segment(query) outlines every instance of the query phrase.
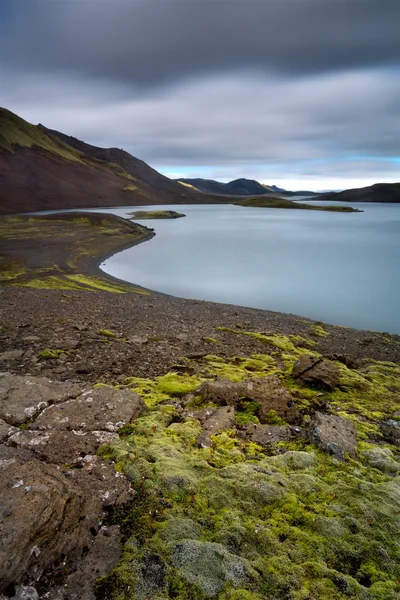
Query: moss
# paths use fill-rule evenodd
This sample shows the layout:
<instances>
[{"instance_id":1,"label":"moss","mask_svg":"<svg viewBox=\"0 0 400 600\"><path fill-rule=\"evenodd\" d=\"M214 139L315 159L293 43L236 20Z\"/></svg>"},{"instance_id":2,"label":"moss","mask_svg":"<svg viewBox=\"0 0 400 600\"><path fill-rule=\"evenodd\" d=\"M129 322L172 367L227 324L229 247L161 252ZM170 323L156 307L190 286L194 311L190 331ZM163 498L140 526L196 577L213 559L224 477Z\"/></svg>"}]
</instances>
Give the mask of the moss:
<instances>
[{"instance_id":1,"label":"moss","mask_svg":"<svg viewBox=\"0 0 400 600\"><path fill-rule=\"evenodd\" d=\"M314 336L321 337L326 337L330 335L330 333L325 330L321 325L320 325L317 324L312 327L312 333Z\"/></svg>"},{"instance_id":2,"label":"moss","mask_svg":"<svg viewBox=\"0 0 400 600\"><path fill-rule=\"evenodd\" d=\"M137 211L129 213L131 215L131 219L143 220L152 219L173 219L185 217L187 215L170 210L156 210L154 211Z\"/></svg>"},{"instance_id":3,"label":"moss","mask_svg":"<svg viewBox=\"0 0 400 600\"><path fill-rule=\"evenodd\" d=\"M161 558L166 567L164 589L148 597L159 600L197 598L242 599L281 598L330 600L395 598L399 595L400 549L397 542L400 510L400 489L391 467L400 465L388 446L378 447L368 442L369 436L378 435L379 420L400 405L397 390L399 370L396 364L368 361L359 372L339 364L340 384L336 390L322 394L290 378L291 366L301 350L286 336L278 336L280 366L272 356L260 354L226 360L211 355L197 364L196 377L174 373L152 379L128 377L123 386L130 386L144 399L151 410L120 431L121 438L102 448L101 452L126 474L138 495L133 511L120 517L126 541L120 563L103 583L103 597L119 600L130 580L130 598L141 598L139 581L146 564L145 553L150 551ZM293 394L305 417L309 417L319 402L328 403L334 411L355 421L360 439L357 458L341 462L312 447L305 438L281 443L272 457L261 447L240 438L234 428L212 436L212 448L198 448L196 439L201 430L198 420L183 416L176 398L195 389L202 380L223 375L238 381L254 376L264 376L275 371ZM238 425L256 420L257 405L244 399L237 412ZM230 580L228 563L233 555L238 572L243 576ZM270 421L276 424L276 414L270 413ZM192 401L201 407L201 398Z\"/></svg>"},{"instance_id":4,"label":"moss","mask_svg":"<svg viewBox=\"0 0 400 600\"><path fill-rule=\"evenodd\" d=\"M105 329L101 329L96 333L99 335L101 335L110 338L117 338L117 334L109 330Z\"/></svg>"},{"instance_id":5,"label":"moss","mask_svg":"<svg viewBox=\"0 0 400 600\"><path fill-rule=\"evenodd\" d=\"M167 394L173 397L177 396L181 396L193 391L199 386L200 382L198 378L182 374L170 373L157 379L157 390L162 393Z\"/></svg>"},{"instance_id":6,"label":"moss","mask_svg":"<svg viewBox=\"0 0 400 600\"><path fill-rule=\"evenodd\" d=\"M71 353L72 352L61 349L45 349L38 353L37 358L42 361L43 360L55 360L59 358L61 354L70 355Z\"/></svg>"},{"instance_id":7,"label":"moss","mask_svg":"<svg viewBox=\"0 0 400 600\"><path fill-rule=\"evenodd\" d=\"M216 344L220 344L221 342L218 340L212 337L203 337L202 339L204 342Z\"/></svg>"}]
</instances>

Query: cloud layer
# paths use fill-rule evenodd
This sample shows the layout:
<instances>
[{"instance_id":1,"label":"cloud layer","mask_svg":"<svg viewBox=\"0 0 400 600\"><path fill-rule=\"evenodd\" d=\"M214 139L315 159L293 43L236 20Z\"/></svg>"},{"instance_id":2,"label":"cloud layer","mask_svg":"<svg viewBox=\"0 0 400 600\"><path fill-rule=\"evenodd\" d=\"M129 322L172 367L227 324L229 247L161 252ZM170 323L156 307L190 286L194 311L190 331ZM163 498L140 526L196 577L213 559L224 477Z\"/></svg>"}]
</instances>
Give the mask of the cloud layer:
<instances>
[{"instance_id":1,"label":"cloud layer","mask_svg":"<svg viewBox=\"0 0 400 600\"><path fill-rule=\"evenodd\" d=\"M0 47L2 57L1 103L35 123L39 121L96 144L122 147L165 171L218 176L225 179L242 176L281 179L326 180L339 177L349 180L394 180L399 169L400 141L400 46L398 42L399 0L242 0L137 0L65 0L51 1L15 0L4 5Z\"/></svg>"}]
</instances>

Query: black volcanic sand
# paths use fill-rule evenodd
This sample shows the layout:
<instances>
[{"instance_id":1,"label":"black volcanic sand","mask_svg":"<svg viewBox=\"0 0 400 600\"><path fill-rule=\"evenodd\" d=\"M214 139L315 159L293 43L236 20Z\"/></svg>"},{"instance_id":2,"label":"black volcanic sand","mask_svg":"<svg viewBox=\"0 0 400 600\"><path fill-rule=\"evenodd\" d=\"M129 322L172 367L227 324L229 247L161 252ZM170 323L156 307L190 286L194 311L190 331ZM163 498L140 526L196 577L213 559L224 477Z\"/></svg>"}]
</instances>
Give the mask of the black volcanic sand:
<instances>
[{"instance_id":1,"label":"black volcanic sand","mask_svg":"<svg viewBox=\"0 0 400 600\"><path fill-rule=\"evenodd\" d=\"M346 355L357 361L365 357L400 363L400 337L327 325L322 327L329 335L324 337L314 334L315 322L292 315L201 301L180 299L155 293L145 295L98 292L2 288L0 294L0 371L8 370L15 373L41 374L59 379L83 379L91 381L118 382L129 376L150 377L166 373L185 356L201 362L204 355L212 354L225 357L275 352L276 348L239 332L246 331L302 335L318 343L313 349L325 355ZM66 349L59 359L38 361L38 354L44 349ZM217 330L220 326L232 329L238 333ZM13 350L11 357L7 354L5 360L1 353Z\"/></svg>"}]
</instances>

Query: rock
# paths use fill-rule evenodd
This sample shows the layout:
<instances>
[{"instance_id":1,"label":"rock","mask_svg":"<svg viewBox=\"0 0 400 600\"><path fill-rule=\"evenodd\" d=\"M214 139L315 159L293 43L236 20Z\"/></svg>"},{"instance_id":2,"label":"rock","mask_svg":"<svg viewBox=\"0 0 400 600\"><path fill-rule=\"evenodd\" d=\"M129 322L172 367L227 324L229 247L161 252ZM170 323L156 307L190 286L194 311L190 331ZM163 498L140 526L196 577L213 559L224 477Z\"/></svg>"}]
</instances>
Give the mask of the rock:
<instances>
[{"instance_id":1,"label":"rock","mask_svg":"<svg viewBox=\"0 0 400 600\"><path fill-rule=\"evenodd\" d=\"M292 378L299 379L305 383L311 384L331 390L339 384L339 369L335 364L329 361L325 360L318 356L314 356L306 354L301 356L295 363L292 370Z\"/></svg>"},{"instance_id":2,"label":"rock","mask_svg":"<svg viewBox=\"0 0 400 600\"><path fill-rule=\"evenodd\" d=\"M239 409L244 400L254 401L260 405L257 414L261 422L267 422L270 411L273 410L281 417L290 423L296 423L299 418L298 412L292 397L277 375L271 375L267 377L255 378L236 383L223 379L203 383L194 393L201 396L207 402L223 405L235 406Z\"/></svg>"},{"instance_id":3,"label":"rock","mask_svg":"<svg viewBox=\"0 0 400 600\"><path fill-rule=\"evenodd\" d=\"M12 597L12 600L40 600L38 592L33 587L27 586L18 586L15 591L15 593ZM0 600L8 600L9 596L4 596L0 596Z\"/></svg>"},{"instance_id":4,"label":"rock","mask_svg":"<svg viewBox=\"0 0 400 600\"><path fill-rule=\"evenodd\" d=\"M72 556L85 545L88 527L85 517L85 500L80 489L55 466L33 460L22 463L16 458L1 461L0 477L1 501L0 526L0 593L10 584L36 580L44 570L52 565L63 556ZM4 508L12 512L7 518L2 517Z\"/></svg>"},{"instance_id":5,"label":"rock","mask_svg":"<svg viewBox=\"0 0 400 600\"><path fill-rule=\"evenodd\" d=\"M10 374L0 377L0 418L12 425L19 425L24 423L34 416L38 411L42 410L51 404L55 404L79 396L83 390L83 386L81 385L64 382L52 381L43 377L18 376Z\"/></svg>"},{"instance_id":6,"label":"rock","mask_svg":"<svg viewBox=\"0 0 400 600\"><path fill-rule=\"evenodd\" d=\"M118 438L118 434L105 431L87 431L89 432L75 431L50 430L42 431L33 431L19 430L14 428L15 432L8 440L7 444L17 447L26 449L32 451L36 457L47 462L53 463L73 465L79 463L84 456L95 454L100 445L104 443L111 443L114 439Z\"/></svg>"},{"instance_id":7,"label":"rock","mask_svg":"<svg viewBox=\"0 0 400 600\"><path fill-rule=\"evenodd\" d=\"M393 453L389 449L376 447L376 449L367 450L362 453L367 463L372 467L384 472L392 474L396 474L400 472L400 462L396 461L393 457Z\"/></svg>"},{"instance_id":8,"label":"rock","mask_svg":"<svg viewBox=\"0 0 400 600\"><path fill-rule=\"evenodd\" d=\"M245 433L246 438L262 446L269 446L281 441L285 441L289 440L292 434L289 426L273 426L266 424L259 425L257 424L246 426Z\"/></svg>"},{"instance_id":9,"label":"rock","mask_svg":"<svg viewBox=\"0 0 400 600\"><path fill-rule=\"evenodd\" d=\"M118 390L105 386L86 392L77 398L58 405L51 406L42 412L32 425L31 429L47 430L52 429L62 430L105 431L116 432L120 427L136 418L147 410L145 403L136 393L128 389Z\"/></svg>"},{"instance_id":10,"label":"rock","mask_svg":"<svg viewBox=\"0 0 400 600\"><path fill-rule=\"evenodd\" d=\"M68 600L95 600L94 588L94 584L97 579L108 574L120 558L121 552L121 548L119 542L120 534L118 526L112 526L108 528L104 527L100 529L87 555L79 568L67 578Z\"/></svg>"},{"instance_id":11,"label":"rock","mask_svg":"<svg viewBox=\"0 0 400 600\"><path fill-rule=\"evenodd\" d=\"M234 408L230 406L226 406L218 409L210 418L206 420L203 426L203 431L197 439L197 443L201 448L210 447L212 444L211 436L215 434L230 428L235 425L235 412Z\"/></svg>"},{"instance_id":12,"label":"rock","mask_svg":"<svg viewBox=\"0 0 400 600\"><path fill-rule=\"evenodd\" d=\"M129 344L130 343L136 345L142 345L147 343L148 342L148 338L147 337L133 336L128 339Z\"/></svg>"},{"instance_id":13,"label":"rock","mask_svg":"<svg viewBox=\"0 0 400 600\"><path fill-rule=\"evenodd\" d=\"M11 426L7 423L1 419L0 420L0 443L5 441L14 433L18 431L19 430L15 427Z\"/></svg>"},{"instance_id":14,"label":"rock","mask_svg":"<svg viewBox=\"0 0 400 600\"><path fill-rule=\"evenodd\" d=\"M383 421L380 425L380 429L383 436L385 440L394 445L400 448L400 422L393 419L386 420L388 421Z\"/></svg>"},{"instance_id":15,"label":"rock","mask_svg":"<svg viewBox=\"0 0 400 600\"><path fill-rule=\"evenodd\" d=\"M202 425L213 415L214 415L217 410L216 408L207 407L209 408L197 409L193 409L187 408L182 411L181 416L185 418L193 418L198 420Z\"/></svg>"},{"instance_id":16,"label":"rock","mask_svg":"<svg viewBox=\"0 0 400 600\"><path fill-rule=\"evenodd\" d=\"M343 460L346 452L353 457L355 456L355 451L357 443L357 435L355 427L351 421L340 416L316 412L310 424L310 441L319 448L333 455L338 459Z\"/></svg>"},{"instance_id":17,"label":"rock","mask_svg":"<svg viewBox=\"0 0 400 600\"><path fill-rule=\"evenodd\" d=\"M9 350L11 351L7 351L0 354L0 362L6 361L19 359L23 356L24 352L25 351L19 350Z\"/></svg>"},{"instance_id":18,"label":"rock","mask_svg":"<svg viewBox=\"0 0 400 600\"><path fill-rule=\"evenodd\" d=\"M38 336L33 335L31 336L26 336L22 338L22 341L26 343L34 343L42 341L40 340L42 339Z\"/></svg>"},{"instance_id":19,"label":"rock","mask_svg":"<svg viewBox=\"0 0 400 600\"><path fill-rule=\"evenodd\" d=\"M214 597L228 584L238 587L250 577L250 568L247 560L229 552L222 544L192 540L183 540L172 547L171 559L173 564L178 570L181 576L190 583L198 585L206 597Z\"/></svg>"}]
</instances>

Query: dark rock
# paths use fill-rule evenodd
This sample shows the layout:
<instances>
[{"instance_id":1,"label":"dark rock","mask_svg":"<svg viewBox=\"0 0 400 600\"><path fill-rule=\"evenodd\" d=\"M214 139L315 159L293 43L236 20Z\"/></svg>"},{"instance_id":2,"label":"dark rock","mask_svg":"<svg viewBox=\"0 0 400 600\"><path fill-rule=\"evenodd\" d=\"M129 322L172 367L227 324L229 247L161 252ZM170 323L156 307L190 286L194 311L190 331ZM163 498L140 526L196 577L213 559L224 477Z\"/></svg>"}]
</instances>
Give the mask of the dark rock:
<instances>
[{"instance_id":1,"label":"dark rock","mask_svg":"<svg viewBox=\"0 0 400 600\"><path fill-rule=\"evenodd\" d=\"M68 600L95 600L94 588L94 584L97 579L108 574L120 558L121 552L121 548L119 542L120 535L118 526L112 526L108 528L101 528L84 560L78 569L67 578ZM107 535L103 534L106 530Z\"/></svg>"},{"instance_id":2,"label":"dark rock","mask_svg":"<svg viewBox=\"0 0 400 600\"><path fill-rule=\"evenodd\" d=\"M19 359L23 356L24 352L25 351L19 350L12 350L4 352L0 355L0 362L6 361Z\"/></svg>"},{"instance_id":3,"label":"dark rock","mask_svg":"<svg viewBox=\"0 0 400 600\"><path fill-rule=\"evenodd\" d=\"M343 460L346 452L353 457L355 456L355 451L357 443L357 434L354 424L350 421L340 416L316 412L310 424L310 441L319 448L333 455L338 459Z\"/></svg>"},{"instance_id":4,"label":"dark rock","mask_svg":"<svg viewBox=\"0 0 400 600\"><path fill-rule=\"evenodd\" d=\"M23 581L35 581L43 571L64 555L72 555L84 546L87 534L87 524L85 519L80 519L81 515L85 515L85 500L78 486L70 480L55 466L36 461L21 463L17 458L1 461L0 480L0 488L2 492L2 502L12 514L6 518L0 517L0 592L12 583Z\"/></svg>"},{"instance_id":5,"label":"dark rock","mask_svg":"<svg viewBox=\"0 0 400 600\"><path fill-rule=\"evenodd\" d=\"M53 381L43 377L18 376L9 374L4 376L0 376L0 418L12 425L18 425L22 424L34 416L38 411L42 410L51 404L59 403L71 398L75 398L84 391L82 385Z\"/></svg>"},{"instance_id":6,"label":"dark rock","mask_svg":"<svg viewBox=\"0 0 400 600\"><path fill-rule=\"evenodd\" d=\"M281 441L288 441L292 435L290 426L273 426L266 424L259 425L257 424L252 424L245 427L245 437L251 441L263 446L270 446Z\"/></svg>"},{"instance_id":7,"label":"dark rock","mask_svg":"<svg viewBox=\"0 0 400 600\"><path fill-rule=\"evenodd\" d=\"M182 411L181 416L185 418L193 418L198 420L202 425L213 415L214 415L217 410L216 408L212 408L194 409L187 408Z\"/></svg>"},{"instance_id":8,"label":"dark rock","mask_svg":"<svg viewBox=\"0 0 400 600\"><path fill-rule=\"evenodd\" d=\"M31 425L31 429L46 429L92 431L107 431L116 432L120 427L136 418L147 410L145 403L136 393L128 389L118 390L105 386L86 392L76 399L67 401L62 404L51 406L41 413L35 422Z\"/></svg>"},{"instance_id":9,"label":"dark rock","mask_svg":"<svg viewBox=\"0 0 400 600\"><path fill-rule=\"evenodd\" d=\"M385 440L394 445L400 448L400 422L393 419L386 420L388 421L383 421L380 425L380 430Z\"/></svg>"},{"instance_id":10,"label":"dark rock","mask_svg":"<svg viewBox=\"0 0 400 600\"><path fill-rule=\"evenodd\" d=\"M204 401L222 405L227 405L240 407L244 400L253 401L259 404L258 415L261 422L267 422L269 414L271 410L275 411L278 415L290 423L296 423L300 417L290 392L285 388L277 375L271 375L267 377L249 379L242 382L235 383L224 379L220 379L215 381L205 382L195 391L195 395L201 395Z\"/></svg>"},{"instance_id":11,"label":"dark rock","mask_svg":"<svg viewBox=\"0 0 400 600\"><path fill-rule=\"evenodd\" d=\"M69 431L57 430L35 431L17 430L8 440L8 444L16 447L23 448L31 451L41 460L52 463L73 465L79 462L84 456L95 454L100 445L104 443L109 443L118 437L118 434L105 431Z\"/></svg>"},{"instance_id":12,"label":"dark rock","mask_svg":"<svg viewBox=\"0 0 400 600\"><path fill-rule=\"evenodd\" d=\"M212 444L211 436L217 433L230 428L235 425L235 411L232 406L220 407L209 419L207 419L204 424L202 433L197 437L197 442L200 447L210 447Z\"/></svg>"},{"instance_id":13,"label":"dark rock","mask_svg":"<svg viewBox=\"0 0 400 600\"><path fill-rule=\"evenodd\" d=\"M295 363L292 370L292 377L298 379L307 384L311 384L331 390L339 384L339 369L334 363L324 360L320 357L306 354L301 356Z\"/></svg>"},{"instance_id":14,"label":"dark rock","mask_svg":"<svg viewBox=\"0 0 400 600\"><path fill-rule=\"evenodd\" d=\"M4 442L5 441L14 433L18 431L19 430L15 427L11 426L7 423L1 419L0 420L0 442Z\"/></svg>"}]
</instances>

